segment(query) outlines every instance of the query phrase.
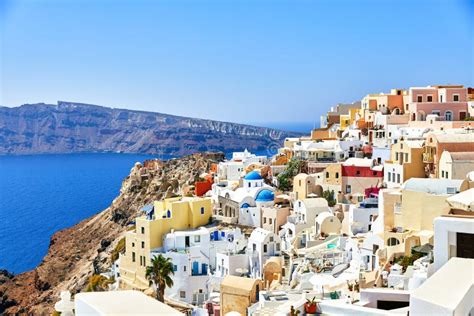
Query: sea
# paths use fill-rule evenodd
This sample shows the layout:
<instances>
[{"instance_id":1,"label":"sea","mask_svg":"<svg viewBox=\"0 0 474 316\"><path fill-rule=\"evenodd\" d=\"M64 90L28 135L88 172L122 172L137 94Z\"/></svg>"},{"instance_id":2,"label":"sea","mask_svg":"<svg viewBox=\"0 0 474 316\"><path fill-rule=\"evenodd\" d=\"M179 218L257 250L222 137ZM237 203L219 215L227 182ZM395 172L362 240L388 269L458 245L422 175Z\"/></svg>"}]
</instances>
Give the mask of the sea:
<instances>
[{"instance_id":1,"label":"sea","mask_svg":"<svg viewBox=\"0 0 474 316\"><path fill-rule=\"evenodd\" d=\"M129 173L135 162L157 157L146 155L107 153L88 153L86 154L56 154L13 156L0 156L0 268L15 273L25 272L37 266L47 252L50 239L54 232L74 225L108 207L116 196L118 196L122 181ZM258 125L292 131L309 133L312 123L294 123L288 124L274 123ZM266 150L256 154L267 154ZM170 158L162 155L162 159Z\"/></svg>"},{"instance_id":2,"label":"sea","mask_svg":"<svg viewBox=\"0 0 474 316\"><path fill-rule=\"evenodd\" d=\"M14 156L0 156L0 269L6 269L14 273L19 273L32 269L38 265L47 251L50 239L54 232L72 226L108 207L119 192L122 180L128 175L135 162L145 160L154 157L146 155L103 153L105 154L57 154Z\"/></svg>"}]
</instances>

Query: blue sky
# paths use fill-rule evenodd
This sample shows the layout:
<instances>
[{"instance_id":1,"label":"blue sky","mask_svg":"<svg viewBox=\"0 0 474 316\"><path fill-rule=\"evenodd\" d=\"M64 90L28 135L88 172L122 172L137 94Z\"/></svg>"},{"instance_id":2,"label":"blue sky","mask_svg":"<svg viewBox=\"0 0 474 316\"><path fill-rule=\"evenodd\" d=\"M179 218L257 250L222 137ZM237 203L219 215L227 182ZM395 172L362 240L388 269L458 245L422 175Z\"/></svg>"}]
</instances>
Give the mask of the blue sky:
<instances>
[{"instance_id":1,"label":"blue sky","mask_svg":"<svg viewBox=\"0 0 474 316\"><path fill-rule=\"evenodd\" d=\"M0 104L8 106L39 102L54 103L58 100L64 100L238 122L317 122L321 114L337 102L349 102L359 99L369 92L387 91L392 87L455 83L474 86L474 36L473 32L474 6L471 0L435 1L300 1L296 0L276 1L130 1L20 1L0 0L1 56Z\"/></svg>"}]
</instances>

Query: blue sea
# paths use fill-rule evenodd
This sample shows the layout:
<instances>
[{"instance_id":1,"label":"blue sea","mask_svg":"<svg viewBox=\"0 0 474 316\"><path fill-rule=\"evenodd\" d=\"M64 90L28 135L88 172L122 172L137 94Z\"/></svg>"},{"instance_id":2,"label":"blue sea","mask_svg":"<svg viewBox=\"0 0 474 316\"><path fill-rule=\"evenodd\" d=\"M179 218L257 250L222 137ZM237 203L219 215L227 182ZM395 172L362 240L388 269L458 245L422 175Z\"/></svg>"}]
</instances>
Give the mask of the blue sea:
<instances>
[{"instance_id":1,"label":"blue sea","mask_svg":"<svg viewBox=\"0 0 474 316\"><path fill-rule=\"evenodd\" d=\"M46 253L51 235L58 230L69 227L94 214L106 208L119 193L122 181L128 174L135 162L151 158L152 156L128 154L64 154L62 155L0 156L0 267L16 273L27 271L39 264Z\"/></svg>"},{"instance_id":2,"label":"blue sea","mask_svg":"<svg viewBox=\"0 0 474 316\"><path fill-rule=\"evenodd\" d=\"M50 238L55 231L72 226L106 208L119 193L122 181L128 174L135 162L155 157L145 155L123 154L74 154L11 156L0 156L0 269L6 269L17 274L32 269L38 265L47 251ZM310 132L312 123L262 123L258 125L293 131ZM275 154L267 150L255 153L264 155Z\"/></svg>"}]
</instances>

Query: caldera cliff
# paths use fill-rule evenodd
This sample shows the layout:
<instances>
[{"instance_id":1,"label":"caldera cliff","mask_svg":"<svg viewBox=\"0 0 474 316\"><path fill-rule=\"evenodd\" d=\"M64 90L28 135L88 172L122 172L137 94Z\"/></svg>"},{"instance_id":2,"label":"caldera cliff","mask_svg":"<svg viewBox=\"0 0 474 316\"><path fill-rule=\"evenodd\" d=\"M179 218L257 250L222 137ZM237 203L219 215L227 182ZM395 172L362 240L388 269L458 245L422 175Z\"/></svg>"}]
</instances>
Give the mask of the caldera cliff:
<instances>
[{"instance_id":1,"label":"caldera cliff","mask_svg":"<svg viewBox=\"0 0 474 316\"><path fill-rule=\"evenodd\" d=\"M51 237L48 253L34 270L14 276L5 271L0 271L0 314L19 314L52 315L54 303L58 301L60 291L67 290L76 293L84 290L90 276L95 273L105 272L111 264L111 254L126 231L129 223L134 220L139 209L145 205L159 199L179 194L189 185L193 184L203 172L208 171L212 163L220 161L224 158L223 154L213 153L198 153L178 159L173 159L165 161L153 160L141 164L137 164L132 168L129 176L124 179L119 195L108 208L70 228L59 231Z\"/></svg>"}]
</instances>

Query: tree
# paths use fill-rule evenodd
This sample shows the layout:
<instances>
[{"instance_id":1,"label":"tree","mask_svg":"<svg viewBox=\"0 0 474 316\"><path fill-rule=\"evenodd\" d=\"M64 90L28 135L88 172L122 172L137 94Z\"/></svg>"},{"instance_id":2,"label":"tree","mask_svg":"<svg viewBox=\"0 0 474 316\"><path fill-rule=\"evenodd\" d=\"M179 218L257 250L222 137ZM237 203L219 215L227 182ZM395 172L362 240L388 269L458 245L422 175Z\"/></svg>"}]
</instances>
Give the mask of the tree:
<instances>
[{"instance_id":1,"label":"tree","mask_svg":"<svg viewBox=\"0 0 474 316\"><path fill-rule=\"evenodd\" d=\"M150 284L154 284L157 288L156 295L157 293L157 298L160 302L164 302L164 297L165 287L173 287L173 281L171 277L174 273L173 265L170 258L166 258L161 254L154 257L151 262L151 266L146 266L146 277L150 282Z\"/></svg>"},{"instance_id":2,"label":"tree","mask_svg":"<svg viewBox=\"0 0 474 316\"><path fill-rule=\"evenodd\" d=\"M326 199L328 201L328 205L332 207L333 206L337 203L336 199L335 198L335 194L333 190L329 191L330 190L327 190L323 192L322 197Z\"/></svg>"},{"instance_id":3,"label":"tree","mask_svg":"<svg viewBox=\"0 0 474 316\"><path fill-rule=\"evenodd\" d=\"M278 188L283 191L290 191L292 188L292 179L300 172L302 164L302 161L295 159L291 159L288 163L285 170L277 176L278 182Z\"/></svg>"}]
</instances>

